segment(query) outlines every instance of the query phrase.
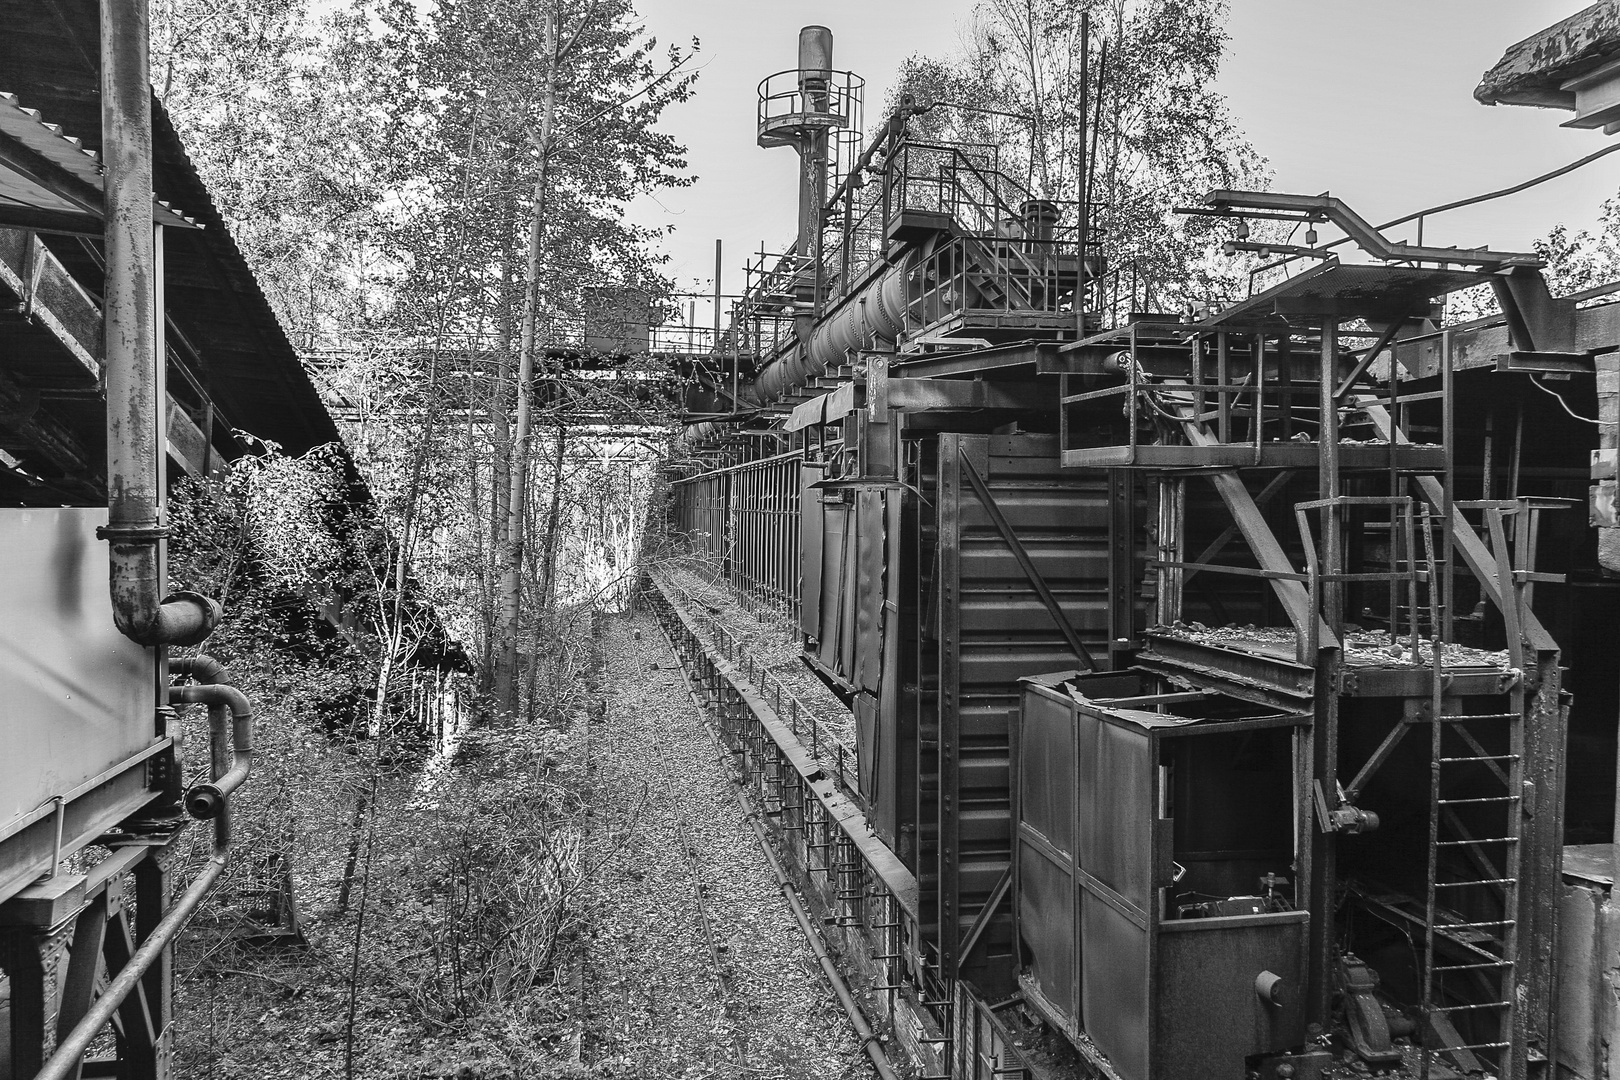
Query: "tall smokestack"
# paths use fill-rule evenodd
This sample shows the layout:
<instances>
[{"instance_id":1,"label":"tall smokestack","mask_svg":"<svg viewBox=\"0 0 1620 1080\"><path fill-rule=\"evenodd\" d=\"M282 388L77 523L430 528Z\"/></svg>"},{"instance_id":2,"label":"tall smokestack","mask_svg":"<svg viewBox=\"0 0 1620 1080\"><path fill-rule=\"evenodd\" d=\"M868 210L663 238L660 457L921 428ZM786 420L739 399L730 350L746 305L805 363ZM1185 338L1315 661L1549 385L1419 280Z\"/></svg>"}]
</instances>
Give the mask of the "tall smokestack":
<instances>
[{"instance_id":1,"label":"tall smokestack","mask_svg":"<svg viewBox=\"0 0 1620 1080\"><path fill-rule=\"evenodd\" d=\"M799 209L798 252L803 259L819 258L821 215L827 192L828 128L818 125L808 125L800 145L801 169ZM804 97L803 110L806 114L829 112L828 88L832 77L833 53L833 35L828 27L812 25L801 28L799 36L799 87Z\"/></svg>"}]
</instances>

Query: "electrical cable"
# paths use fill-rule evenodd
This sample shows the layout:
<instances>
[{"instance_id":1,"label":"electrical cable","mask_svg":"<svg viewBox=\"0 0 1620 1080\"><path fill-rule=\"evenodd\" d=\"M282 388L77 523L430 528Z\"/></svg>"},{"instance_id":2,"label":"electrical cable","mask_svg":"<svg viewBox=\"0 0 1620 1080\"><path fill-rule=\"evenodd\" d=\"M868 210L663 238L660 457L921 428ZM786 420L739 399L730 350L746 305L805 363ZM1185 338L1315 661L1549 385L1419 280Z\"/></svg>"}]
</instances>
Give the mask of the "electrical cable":
<instances>
[{"instance_id":1,"label":"electrical cable","mask_svg":"<svg viewBox=\"0 0 1620 1080\"><path fill-rule=\"evenodd\" d=\"M963 103L948 101L934 101L922 107L925 111L940 107L1005 117L1015 119L1033 124L1037 118L1032 116Z\"/></svg>"},{"instance_id":2,"label":"electrical cable","mask_svg":"<svg viewBox=\"0 0 1620 1080\"><path fill-rule=\"evenodd\" d=\"M1535 374L1530 374L1530 382L1543 392L1555 398L1566 413L1576 420L1595 425L1601 426L1602 421L1583 416L1574 412L1562 395L1543 384Z\"/></svg>"},{"instance_id":3,"label":"electrical cable","mask_svg":"<svg viewBox=\"0 0 1620 1080\"><path fill-rule=\"evenodd\" d=\"M1575 161L1526 181L1491 192L1455 201L1410 214L1376 227L1380 230L1407 223L1416 219L1514 194L1568 173L1620 149L1620 143L1615 143Z\"/></svg>"}]
</instances>

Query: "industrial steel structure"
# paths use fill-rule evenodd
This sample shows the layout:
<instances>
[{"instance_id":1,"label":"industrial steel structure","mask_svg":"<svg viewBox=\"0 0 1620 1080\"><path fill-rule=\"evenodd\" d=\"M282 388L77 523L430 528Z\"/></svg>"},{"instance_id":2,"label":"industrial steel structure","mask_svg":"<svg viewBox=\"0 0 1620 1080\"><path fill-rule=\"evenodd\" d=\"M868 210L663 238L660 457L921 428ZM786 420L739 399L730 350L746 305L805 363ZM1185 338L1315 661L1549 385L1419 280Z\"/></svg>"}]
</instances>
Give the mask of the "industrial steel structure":
<instances>
[{"instance_id":1,"label":"industrial steel structure","mask_svg":"<svg viewBox=\"0 0 1620 1080\"><path fill-rule=\"evenodd\" d=\"M745 786L774 867L873 1065L882 1077L1321 1077L1344 1064L1420 1076L1606 1077L1615 1036L1615 768L1620 697L1609 630L1620 613L1620 531L1614 512L1620 385L1620 284L1555 298L1535 254L1403 244L1332 197L1217 189L1184 211L1232 222L1231 251L1258 249L1249 221L1305 226L1274 283L1219 311L1140 312L1090 230L1089 202L1044 199L1004 173L996 148L914 138L909 120L936 105L905 101L863 141L863 81L834 67L832 34L806 27L797 66L760 83L756 139L799 154L798 234L789 249L751 262L729 325L686 335L687 353L635 387L649 398L686 379L688 416L669 476L668 529L749 601L775 608L803 634L803 660L850 710L859 737L854 773L803 744L797 703L656 567L647 594ZM252 707L208 657L170 660L169 647L199 641L221 614L210 599L165 587L165 496L170 470L208 476L241 451L239 429L301 452L338 434L149 89L145 0L0 0L0 322L1 686L13 753L0 773L0 962L6 985L0 1077L170 1076L171 942L230 857L230 798L252 768ZM1480 101L1572 109L1576 127L1620 125L1620 9L1607 0L1511 50L1478 90ZM680 346L639 321L645 299L603 292L584 316L587 351ZM169 879L174 843L188 817L213 822L213 858L182 891ZM209 765L176 753L176 708L209 708ZM1439 300L1488 283L1502 314L1447 326Z\"/></svg>"},{"instance_id":2,"label":"industrial steel structure","mask_svg":"<svg viewBox=\"0 0 1620 1080\"><path fill-rule=\"evenodd\" d=\"M253 766L253 709L226 669L208 656L170 654L173 647L198 645L222 615L213 599L167 586L168 494L171 478L216 476L261 440L295 454L338 440L338 431L237 248L150 85L147 0L33 0L0 7L0 334L0 550L7 586L0 601L0 694L6 701L7 760L0 774L0 1078L114 1076L152 1080L172 1075L173 941L224 871L231 854L231 803ZM183 832L191 819L211 822L212 852L189 881L177 881ZM209 746L181 754L179 709L207 706ZM415 660L445 647L441 634ZM323 614L342 624L336 601ZM356 477L353 498L370 498Z\"/></svg>"},{"instance_id":3,"label":"industrial steel structure","mask_svg":"<svg viewBox=\"0 0 1620 1080\"><path fill-rule=\"evenodd\" d=\"M789 135L762 87L760 143L792 142L805 160L795 245L757 267L699 377L670 487L669 524L691 552L715 562L734 588L798 620L806 662L851 710L859 733L858 781L844 788L815 767L725 637L656 572L651 594L806 897L821 914L888 1053L878 1067L941 1077L1310 1077L1343 1063L1421 1076L1608 1076L1607 890L1612 881L1618 686L1606 627L1620 608L1613 510L1620 286L1555 298L1535 254L1401 243L1332 197L1218 190L1183 211L1233 223L1229 251L1259 250L1248 223L1279 220L1308 230L1276 282L1221 310L1182 315L1127 310L1078 205L1038 198L999 170L994 150L913 139L907 119L929 106L905 101L826 191L817 140L840 127L828 32L806 28L799 67L762 85L796 85ZM1546 34L1563 50L1517 45L1481 89L1482 99L1564 105L1589 127L1612 115L1599 88L1620 63L1620 17L1602 3ZM1447 326L1443 298L1488 283L1501 315ZM1345 238L1318 246L1318 226Z\"/></svg>"}]
</instances>

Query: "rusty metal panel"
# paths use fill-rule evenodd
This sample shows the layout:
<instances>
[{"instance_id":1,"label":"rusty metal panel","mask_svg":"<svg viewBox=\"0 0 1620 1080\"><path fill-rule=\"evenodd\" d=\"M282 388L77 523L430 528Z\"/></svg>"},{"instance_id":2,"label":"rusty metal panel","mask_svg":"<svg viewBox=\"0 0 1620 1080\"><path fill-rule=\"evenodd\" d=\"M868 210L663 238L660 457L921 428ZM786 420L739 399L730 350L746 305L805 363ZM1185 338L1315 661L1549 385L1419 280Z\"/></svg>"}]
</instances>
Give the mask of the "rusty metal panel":
<instances>
[{"instance_id":1,"label":"rusty metal panel","mask_svg":"<svg viewBox=\"0 0 1620 1080\"><path fill-rule=\"evenodd\" d=\"M1158 936L1153 987L1155 996L1153 1046L1153 1080L1205 1080L1214 1063L1241 1063L1247 1056L1284 1050L1303 1041L1305 1035L1304 982L1308 912L1283 912L1257 915L1164 922ZM1281 1003L1263 1003L1255 991L1255 979L1266 970L1282 978Z\"/></svg>"},{"instance_id":2,"label":"rusty metal panel","mask_svg":"<svg viewBox=\"0 0 1620 1080\"><path fill-rule=\"evenodd\" d=\"M1021 825L1034 831L1059 854L1073 859L1075 852L1076 743L1072 710L1035 693L1025 693L1019 731L1018 804Z\"/></svg>"},{"instance_id":3,"label":"rusty metal panel","mask_svg":"<svg viewBox=\"0 0 1620 1080\"><path fill-rule=\"evenodd\" d=\"M0 694L6 702L5 727L8 755L14 766L0 772L0 830L154 743L155 660L153 651L136 645L115 630L108 589L106 545L96 539L95 529L106 522L106 508L0 510L0 548L7 588L0 591Z\"/></svg>"},{"instance_id":4,"label":"rusty metal panel","mask_svg":"<svg viewBox=\"0 0 1620 1080\"><path fill-rule=\"evenodd\" d=\"M909 826L914 830L916 766L916 719L909 711L911 701L904 691L910 652L902 653L902 629L907 627L902 588L905 535L902 525L905 494L897 491L886 500L888 564L885 580L885 617L883 621L883 645L884 655L878 697L878 754L884 762L876 777L877 790L867 804L876 833L893 849L901 850L902 830ZM905 716L901 712L902 700L909 707Z\"/></svg>"},{"instance_id":5,"label":"rusty metal panel","mask_svg":"<svg viewBox=\"0 0 1620 1080\"><path fill-rule=\"evenodd\" d=\"M1078 948L1074 879L1069 868L1036 843L1021 837L1018 855L1020 880L1016 901L1019 933L1028 946L1029 979L1043 998L1063 1016L1072 1018L1078 1015Z\"/></svg>"},{"instance_id":6,"label":"rusty metal panel","mask_svg":"<svg viewBox=\"0 0 1620 1080\"><path fill-rule=\"evenodd\" d=\"M856 591L852 600L856 609L854 651L851 681L864 690L877 691L883 663L882 638L885 593L884 580L887 558L886 517L883 492L874 488L858 491L856 509Z\"/></svg>"},{"instance_id":7,"label":"rusty metal panel","mask_svg":"<svg viewBox=\"0 0 1620 1080\"><path fill-rule=\"evenodd\" d=\"M858 560L860 541L858 530L859 519L855 504L845 504L844 517L844 530L840 553L838 605L840 610L836 671L845 681L853 682L856 648Z\"/></svg>"},{"instance_id":8,"label":"rusty metal panel","mask_svg":"<svg viewBox=\"0 0 1620 1080\"><path fill-rule=\"evenodd\" d=\"M866 804L871 806L875 798L880 797L880 778L887 763L883 759L878 728L877 701L873 694L861 693L854 698L852 708L857 734L857 763L859 792Z\"/></svg>"},{"instance_id":9,"label":"rusty metal panel","mask_svg":"<svg viewBox=\"0 0 1620 1080\"><path fill-rule=\"evenodd\" d=\"M1017 722L1017 778L1018 846L1016 854L1015 919L1028 959L1027 979L1037 994L1074 1028L1079 1014L1079 940L1076 913L1075 817L1076 769L1075 730L1072 707L1027 690Z\"/></svg>"},{"instance_id":10,"label":"rusty metal panel","mask_svg":"<svg viewBox=\"0 0 1620 1080\"><path fill-rule=\"evenodd\" d=\"M1149 1040L1149 932L1091 888L1081 888L1078 923L1084 947L1081 958L1081 1022L1088 1037L1110 1061L1122 1080L1148 1080Z\"/></svg>"},{"instance_id":11,"label":"rusty metal panel","mask_svg":"<svg viewBox=\"0 0 1620 1080\"><path fill-rule=\"evenodd\" d=\"M935 786L937 793L937 930L941 965L947 974L955 974L958 947L969 917L963 912L960 849L963 842L961 814L964 787L968 784L960 767L962 720L958 691L960 681L959 530L963 481L960 474L961 436L943 433L939 438L937 506L936 607L938 622L938 732Z\"/></svg>"},{"instance_id":12,"label":"rusty metal panel","mask_svg":"<svg viewBox=\"0 0 1620 1080\"><path fill-rule=\"evenodd\" d=\"M802 600L799 625L802 633L811 638L819 638L821 631L822 550L824 529L821 490L813 486L825 476L822 465L805 463L800 469L798 482L800 543L798 556L801 578Z\"/></svg>"},{"instance_id":13,"label":"rusty metal panel","mask_svg":"<svg viewBox=\"0 0 1620 1080\"><path fill-rule=\"evenodd\" d=\"M823 529L820 616L817 634L819 661L831 670L838 670L840 636L844 620L844 559L849 511L845 504L823 499L822 525Z\"/></svg>"},{"instance_id":14,"label":"rusty metal panel","mask_svg":"<svg viewBox=\"0 0 1620 1080\"><path fill-rule=\"evenodd\" d=\"M1055 435L982 436L945 433L938 436L937 487L930 495L937 508L936 569L931 605L937 613L939 759L937 774L923 776L924 788L937 783L939 880L942 936L953 923L964 933L1011 859L1008 717L1017 710L1019 677L1083 666L1003 535L996 516L1011 530L1068 624L1093 656L1107 655L1109 559L1108 487L1104 474L1060 470ZM996 513L975 493L967 464L982 478ZM1010 966L1010 954L992 955L992 963ZM954 943L942 940L941 953L952 958ZM1010 928L1002 928L998 939L1010 941Z\"/></svg>"},{"instance_id":15,"label":"rusty metal panel","mask_svg":"<svg viewBox=\"0 0 1620 1080\"><path fill-rule=\"evenodd\" d=\"M1113 727L1082 709L1075 712L1079 887L1075 919L1084 948L1081 954L1079 1023L1126 1080L1144 1080L1149 1008L1147 979L1149 945L1143 884L1135 883L1130 846L1140 847L1143 868L1151 842L1151 776L1150 742L1146 734ZM1150 783L1144 793L1141 782L1145 775Z\"/></svg>"},{"instance_id":16,"label":"rusty metal panel","mask_svg":"<svg viewBox=\"0 0 1620 1080\"><path fill-rule=\"evenodd\" d=\"M1107 698L1136 698L1147 688L1138 674L1099 673L1025 682L1017 732L1018 856L1013 892L1029 964L1022 981L1032 1004L1072 1038L1089 1040L1123 1080L1182 1080L1230 1072L1255 1055L1298 1046L1304 1039L1309 912L1284 910L1230 917L1176 918L1175 898L1247 895L1261 874L1287 868L1292 857L1288 781L1294 770L1292 726L1309 714L1248 718L1247 724L1279 722L1260 730L1212 721L1202 724L1109 708ZM1073 789L1074 857L1066 863L1062 848L1064 804L1049 787ZM1052 909L1064 897L1065 873L1074 886L1070 930L1053 926ZM1261 1000L1254 990L1257 976L1268 971L1282 979L1281 1003ZM1185 861L1188 877L1170 894L1172 859ZM1063 978L1072 959L1078 995L1068 994ZM1077 701L1060 688L1066 683L1089 696ZM1051 762L1067 755L1068 768Z\"/></svg>"},{"instance_id":17,"label":"rusty metal panel","mask_svg":"<svg viewBox=\"0 0 1620 1080\"><path fill-rule=\"evenodd\" d=\"M1081 770L1092 772L1092 804L1082 808L1082 815L1092 823L1081 846L1080 864L1092 878L1111 889L1145 917L1152 904L1150 870L1153 847L1154 800L1153 767L1147 735L1112 723L1099 726L1093 758L1081 762Z\"/></svg>"}]
</instances>

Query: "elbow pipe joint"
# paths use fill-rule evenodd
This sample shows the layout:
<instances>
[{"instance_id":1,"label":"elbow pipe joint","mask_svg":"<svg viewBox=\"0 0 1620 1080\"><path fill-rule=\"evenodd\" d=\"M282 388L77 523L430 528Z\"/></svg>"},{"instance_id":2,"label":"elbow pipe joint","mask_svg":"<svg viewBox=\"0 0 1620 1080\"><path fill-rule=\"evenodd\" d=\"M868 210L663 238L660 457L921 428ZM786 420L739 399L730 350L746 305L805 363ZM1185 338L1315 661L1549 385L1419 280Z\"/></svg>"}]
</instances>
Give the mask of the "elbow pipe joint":
<instances>
[{"instance_id":1,"label":"elbow pipe joint","mask_svg":"<svg viewBox=\"0 0 1620 1080\"><path fill-rule=\"evenodd\" d=\"M170 594L155 605L114 587L114 617L117 628L127 637L144 646L169 645L197 645L210 635L222 617L222 608L215 600L194 592L181 591Z\"/></svg>"},{"instance_id":2,"label":"elbow pipe joint","mask_svg":"<svg viewBox=\"0 0 1620 1080\"><path fill-rule=\"evenodd\" d=\"M184 802L187 812L196 819L206 820L220 818L227 808L229 796L247 780L251 772L253 754L251 705L238 688L225 682L211 682L201 685L171 687L169 700L174 704L204 704L214 708L228 709L232 715L233 758L231 767L225 774L210 782L196 785L185 794ZM217 661L202 656L194 661L182 661L175 665L177 673L188 674L195 678L229 678L229 673ZM216 727L215 737L220 738L224 733Z\"/></svg>"},{"instance_id":3,"label":"elbow pipe joint","mask_svg":"<svg viewBox=\"0 0 1620 1080\"><path fill-rule=\"evenodd\" d=\"M98 529L98 535L110 542L109 560L111 597L115 624L122 634L143 646L199 644L213 631L223 614L220 605L211 598L189 591L178 591L160 598L159 545L164 531L114 524Z\"/></svg>"}]
</instances>

